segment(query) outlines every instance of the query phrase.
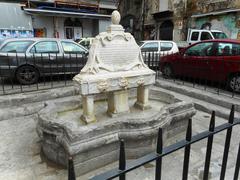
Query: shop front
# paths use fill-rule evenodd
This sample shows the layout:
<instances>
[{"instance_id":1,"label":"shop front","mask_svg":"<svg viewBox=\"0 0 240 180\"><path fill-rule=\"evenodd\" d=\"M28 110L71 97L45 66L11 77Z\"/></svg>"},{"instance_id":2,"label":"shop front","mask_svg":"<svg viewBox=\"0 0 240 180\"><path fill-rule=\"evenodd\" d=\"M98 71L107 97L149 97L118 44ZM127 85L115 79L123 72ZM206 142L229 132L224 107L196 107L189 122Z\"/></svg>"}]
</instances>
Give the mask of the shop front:
<instances>
[{"instance_id":1,"label":"shop front","mask_svg":"<svg viewBox=\"0 0 240 180\"><path fill-rule=\"evenodd\" d=\"M85 37L92 37L101 32L105 30L110 23L110 15L96 14L79 13L73 12L58 11L54 11L34 9L23 9L26 13L32 16L33 22L34 35L37 37L48 37L63 38L76 40Z\"/></svg>"}]
</instances>

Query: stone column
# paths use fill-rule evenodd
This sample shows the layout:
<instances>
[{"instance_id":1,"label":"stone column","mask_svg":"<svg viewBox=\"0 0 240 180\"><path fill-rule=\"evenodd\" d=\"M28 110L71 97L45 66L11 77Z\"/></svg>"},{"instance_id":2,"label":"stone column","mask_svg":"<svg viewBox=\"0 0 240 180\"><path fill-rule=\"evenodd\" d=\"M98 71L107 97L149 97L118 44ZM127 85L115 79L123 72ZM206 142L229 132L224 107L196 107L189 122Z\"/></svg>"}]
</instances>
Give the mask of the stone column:
<instances>
[{"instance_id":1,"label":"stone column","mask_svg":"<svg viewBox=\"0 0 240 180\"><path fill-rule=\"evenodd\" d=\"M129 112L128 95L128 91L126 90L122 90L120 91L110 92L108 95L108 111L107 113L112 117L116 116L123 113Z\"/></svg>"},{"instance_id":2,"label":"stone column","mask_svg":"<svg viewBox=\"0 0 240 180\"><path fill-rule=\"evenodd\" d=\"M137 100L134 106L139 109L144 110L148 109L150 108L149 101L149 87L147 86L139 86L137 89Z\"/></svg>"},{"instance_id":3,"label":"stone column","mask_svg":"<svg viewBox=\"0 0 240 180\"><path fill-rule=\"evenodd\" d=\"M96 120L94 112L94 96L92 95L88 96L90 95L86 96L82 96L83 113L83 115L81 117L82 120L87 123L87 124L95 121Z\"/></svg>"}]
</instances>

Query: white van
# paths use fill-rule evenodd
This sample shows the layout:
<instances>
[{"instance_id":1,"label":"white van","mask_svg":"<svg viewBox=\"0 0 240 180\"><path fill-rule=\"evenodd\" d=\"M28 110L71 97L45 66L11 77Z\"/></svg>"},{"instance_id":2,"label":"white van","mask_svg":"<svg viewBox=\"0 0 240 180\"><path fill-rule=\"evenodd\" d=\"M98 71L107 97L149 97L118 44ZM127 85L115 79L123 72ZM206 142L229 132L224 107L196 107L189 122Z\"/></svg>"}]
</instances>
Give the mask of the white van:
<instances>
[{"instance_id":1,"label":"white van","mask_svg":"<svg viewBox=\"0 0 240 180\"><path fill-rule=\"evenodd\" d=\"M188 32L187 41L189 45L190 45L197 42L204 40L215 39L226 39L227 37L227 35L223 32L218 30L214 30L198 29L189 29Z\"/></svg>"}]
</instances>

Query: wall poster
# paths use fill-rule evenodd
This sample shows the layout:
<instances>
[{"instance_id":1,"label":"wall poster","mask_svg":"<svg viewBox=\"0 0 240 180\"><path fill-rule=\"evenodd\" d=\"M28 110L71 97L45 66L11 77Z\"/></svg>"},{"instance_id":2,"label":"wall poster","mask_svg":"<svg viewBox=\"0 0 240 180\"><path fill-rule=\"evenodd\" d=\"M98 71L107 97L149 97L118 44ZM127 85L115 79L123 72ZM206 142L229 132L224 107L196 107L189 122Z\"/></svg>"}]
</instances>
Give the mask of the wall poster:
<instances>
[{"instance_id":1,"label":"wall poster","mask_svg":"<svg viewBox=\"0 0 240 180\"><path fill-rule=\"evenodd\" d=\"M23 37L21 38L33 37L33 31L29 30L23 30L7 29L0 29L0 39L11 38L16 38Z\"/></svg>"}]
</instances>

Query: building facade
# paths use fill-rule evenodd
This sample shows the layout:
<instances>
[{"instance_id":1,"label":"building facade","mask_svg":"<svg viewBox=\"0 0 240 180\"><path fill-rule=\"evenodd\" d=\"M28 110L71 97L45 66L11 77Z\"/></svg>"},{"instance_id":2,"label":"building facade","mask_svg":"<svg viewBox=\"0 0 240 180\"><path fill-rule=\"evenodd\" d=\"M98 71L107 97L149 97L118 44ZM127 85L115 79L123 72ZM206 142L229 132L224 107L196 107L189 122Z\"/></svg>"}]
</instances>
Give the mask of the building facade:
<instances>
[{"instance_id":1,"label":"building facade","mask_svg":"<svg viewBox=\"0 0 240 180\"><path fill-rule=\"evenodd\" d=\"M142 0L122 0L119 2L119 6L118 9L122 17L121 16L121 20L120 24L125 28L125 31L130 33L136 38L134 39L140 40L141 38L141 32L142 26L141 28L142 22Z\"/></svg>"},{"instance_id":2,"label":"building facade","mask_svg":"<svg viewBox=\"0 0 240 180\"><path fill-rule=\"evenodd\" d=\"M172 40L174 37L181 38L182 34L183 24L187 3L186 5L186 0L172 0L174 1L166 0L136 0L130 1L126 0L122 0L119 8L122 15L123 19L122 23L124 27L128 29L128 25L127 27L126 24L130 25L130 20L127 20L128 24L124 21L130 16L133 20L131 31L133 35L137 34L137 39L145 40L158 39ZM136 8L133 6L137 4Z\"/></svg>"},{"instance_id":3,"label":"building facade","mask_svg":"<svg viewBox=\"0 0 240 180\"><path fill-rule=\"evenodd\" d=\"M126 0L122 0L119 8L122 13L124 22L122 21L124 27L128 29L128 26L132 26L130 28L133 35L137 34L138 39L156 39L167 40L182 41L186 40L188 31L189 28L204 29L209 29L220 30L226 33L229 38L236 39L240 39L240 0L170 0L136 0L130 1Z\"/></svg>"},{"instance_id":4,"label":"building facade","mask_svg":"<svg viewBox=\"0 0 240 180\"><path fill-rule=\"evenodd\" d=\"M154 13L153 14L153 15L155 22L156 33L155 37L156 39L167 40L174 40L176 41L184 39L185 37L187 22L187 18L186 14L187 10L187 0L159 0L159 8L158 12Z\"/></svg>"},{"instance_id":5,"label":"building facade","mask_svg":"<svg viewBox=\"0 0 240 180\"><path fill-rule=\"evenodd\" d=\"M11 37L26 37L30 36L39 37L51 37L73 39L79 39L82 37L92 37L96 35L100 32L105 31L107 26L111 23L111 19L110 21L112 11L118 7L118 1L114 0L89 1L67 0L56 1L52 0L44 1L38 1L23 1L20 3L0 3L0 13L1 17L5 16L8 21L1 18L0 23L0 38Z\"/></svg>"},{"instance_id":6,"label":"building facade","mask_svg":"<svg viewBox=\"0 0 240 180\"><path fill-rule=\"evenodd\" d=\"M188 3L188 13L191 18L189 21L189 27L194 28L203 29L201 28L214 29L221 30L227 34L229 38L236 39L240 39L240 1L238 0L214 0L216 1L205 0L204 2L199 0L192 0L192 1Z\"/></svg>"}]
</instances>

